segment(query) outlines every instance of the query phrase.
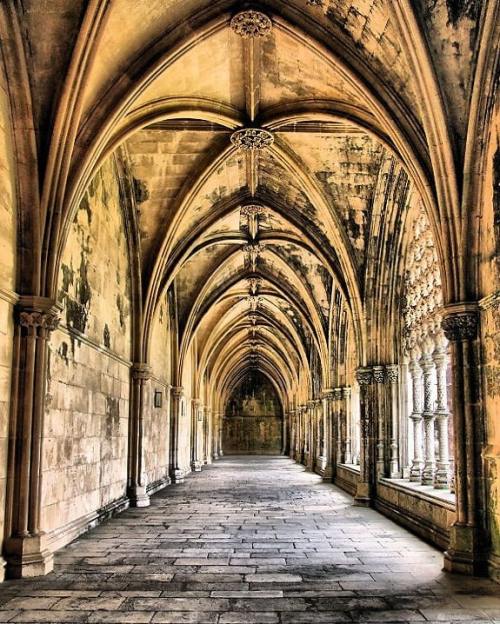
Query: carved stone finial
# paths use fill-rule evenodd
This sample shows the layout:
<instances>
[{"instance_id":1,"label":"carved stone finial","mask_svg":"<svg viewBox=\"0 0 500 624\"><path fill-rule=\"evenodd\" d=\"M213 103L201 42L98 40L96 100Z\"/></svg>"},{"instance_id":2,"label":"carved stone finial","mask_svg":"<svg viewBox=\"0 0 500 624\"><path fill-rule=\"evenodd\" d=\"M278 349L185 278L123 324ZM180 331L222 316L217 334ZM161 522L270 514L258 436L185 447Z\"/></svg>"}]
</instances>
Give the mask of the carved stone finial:
<instances>
[{"instance_id":1,"label":"carved stone finial","mask_svg":"<svg viewBox=\"0 0 500 624\"><path fill-rule=\"evenodd\" d=\"M259 150L263 150L273 144L274 138L270 131L260 128L244 128L235 131L231 136L231 141L234 146L245 151Z\"/></svg>"},{"instance_id":2,"label":"carved stone finial","mask_svg":"<svg viewBox=\"0 0 500 624\"><path fill-rule=\"evenodd\" d=\"M450 341L473 339L477 336L478 326L478 314L474 311L462 311L452 313L442 319L442 327L446 337Z\"/></svg>"},{"instance_id":3,"label":"carved stone finial","mask_svg":"<svg viewBox=\"0 0 500 624\"><path fill-rule=\"evenodd\" d=\"M239 35L243 38L262 38L266 37L270 34L272 27L272 23L269 17L260 11L252 10L247 10L237 13L231 20L231 27L235 33Z\"/></svg>"}]
</instances>

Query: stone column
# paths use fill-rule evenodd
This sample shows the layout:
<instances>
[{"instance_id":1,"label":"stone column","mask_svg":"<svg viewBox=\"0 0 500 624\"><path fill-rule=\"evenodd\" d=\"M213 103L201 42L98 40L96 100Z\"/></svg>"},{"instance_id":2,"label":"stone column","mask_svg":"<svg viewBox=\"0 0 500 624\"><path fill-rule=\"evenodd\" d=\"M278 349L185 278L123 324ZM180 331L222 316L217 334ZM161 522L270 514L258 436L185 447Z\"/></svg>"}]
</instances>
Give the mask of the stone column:
<instances>
[{"instance_id":1,"label":"stone column","mask_svg":"<svg viewBox=\"0 0 500 624\"><path fill-rule=\"evenodd\" d=\"M372 416L376 427L376 460L375 468L377 477L381 477L385 476L385 417L383 406L385 405L384 389L385 377L385 367L378 365L373 367L373 379L375 383L374 390L373 412Z\"/></svg>"},{"instance_id":2,"label":"stone column","mask_svg":"<svg viewBox=\"0 0 500 624\"><path fill-rule=\"evenodd\" d=\"M307 446L308 452L306 460L306 465L308 469L312 471L314 467L314 434L313 436L314 420L315 404L314 400L310 400L307 404Z\"/></svg>"},{"instance_id":3,"label":"stone column","mask_svg":"<svg viewBox=\"0 0 500 624\"><path fill-rule=\"evenodd\" d=\"M343 406L342 408L345 415L346 428L344 450L344 461L347 465L353 463L352 434L353 427L351 405L351 389L348 385L342 388L342 400Z\"/></svg>"},{"instance_id":4,"label":"stone column","mask_svg":"<svg viewBox=\"0 0 500 624\"><path fill-rule=\"evenodd\" d=\"M320 473L323 479L327 481L331 481L334 472L333 463L333 458L332 439L333 435L332 428L331 408L332 394L331 390L325 390L323 394L322 401L323 436L322 438L321 453L321 466Z\"/></svg>"},{"instance_id":5,"label":"stone column","mask_svg":"<svg viewBox=\"0 0 500 624\"><path fill-rule=\"evenodd\" d=\"M435 415L437 427L438 439L438 451L437 466L434 478L434 487L438 489L446 489L450 486L449 443L448 430L449 418L447 394L447 367L448 361L446 347L442 346L437 348L433 354L433 359L436 369L437 393L437 401Z\"/></svg>"},{"instance_id":6,"label":"stone column","mask_svg":"<svg viewBox=\"0 0 500 624\"><path fill-rule=\"evenodd\" d=\"M341 464L345 462L345 439L346 435L345 428L345 424L343 421L343 415L341 401L342 395L342 391L340 387L333 388L333 417L336 434L336 453L337 461Z\"/></svg>"},{"instance_id":7,"label":"stone column","mask_svg":"<svg viewBox=\"0 0 500 624\"><path fill-rule=\"evenodd\" d=\"M172 483L180 483L184 481L184 473L181 468L180 463L179 451L181 423L181 415L180 411L181 401L183 394L183 387L171 387L171 451L170 474Z\"/></svg>"},{"instance_id":8,"label":"stone column","mask_svg":"<svg viewBox=\"0 0 500 624\"><path fill-rule=\"evenodd\" d=\"M192 415L192 444L191 465L191 469L197 472L202 470L202 462L200 457L199 440L199 433L200 421L204 418L199 418L201 407L201 399L192 399L191 403Z\"/></svg>"},{"instance_id":9,"label":"stone column","mask_svg":"<svg viewBox=\"0 0 500 624\"><path fill-rule=\"evenodd\" d=\"M15 578L38 576L50 572L53 567L53 556L46 546L44 534L40 527L42 460L42 444L44 433L45 400L46 396L48 340L51 332L58 327L60 308L53 300L40 297L22 297L15 310L14 363L13 370L15 389L12 394L12 405L10 426L6 502L6 538L4 552L9 576Z\"/></svg>"},{"instance_id":10,"label":"stone column","mask_svg":"<svg viewBox=\"0 0 500 624\"><path fill-rule=\"evenodd\" d=\"M213 459L213 450L212 433L211 410L207 405L204 409L204 425L205 437L204 464L211 464Z\"/></svg>"},{"instance_id":11,"label":"stone column","mask_svg":"<svg viewBox=\"0 0 500 624\"><path fill-rule=\"evenodd\" d=\"M289 428L289 443L288 454L291 459L295 459L295 450L296 428L296 411L293 409L291 409L288 414Z\"/></svg>"},{"instance_id":12,"label":"stone column","mask_svg":"<svg viewBox=\"0 0 500 624\"><path fill-rule=\"evenodd\" d=\"M354 504L359 505L366 506L370 505L373 493L374 473L374 451L373 447L374 433L374 425L372 416L373 398L373 372L371 368L359 368L356 372L356 377L360 390L360 479L358 483L354 500Z\"/></svg>"},{"instance_id":13,"label":"stone column","mask_svg":"<svg viewBox=\"0 0 500 624\"><path fill-rule=\"evenodd\" d=\"M389 477L394 478L402 477L399 465L399 423L398 394L399 366L396 364L386 366L385 376L387 387L387 411L389 415Z\"/></svg>"},{"instance_id":14,"label":"stone column","mask_svg":"<svg viewBox=\"0 0 500 624\"><path fill-rule=\"evenodd\" d=\"M147 507L151 503L147 490L147 479L144 467L144 418L146 413L150 408L148 401L148 393L151 374L151 369L149 365L140 362L132 364L131 371L131 396L129 438L129 472L127 492L131 507Z\"/></svg>"},{"instance_id":15,"label":"stone column","mask_svg":"<svg viewBox=\"0 0 500 624\"><path fill-rule=\"evenodd\" d=\"M423 413L424 429L424 465L422 475L422 485L433 485L436 466L435 461L435 436L434 423L435 419L434 404L434 387L435 389L434 379L435 369L433 360L431 355L427 353L421 357L420 364L423 371L424 389L424 409Z\"/></svg>"},{"instance_id":16,"label":"stone column","mask_svg":"<svg viewBox=\"0 0 500 624\"><path fill-rule=\"evenodd\" d=\"M423 401L423 394L422 371L416 359L412 359L410 363L409 368L412 380L412 413L410 417L413 424L413 456L412 465L410 471L410 481L421 482L423 464L422 451L422 423Z\"/></svg>"},{"instance_id":17,"label":"stone column","mask_svg":"<svg viewBox=\"0 0 500 624\"><path fill-rule=\"evenodd\" d=\"M224 414L221 412L217 412L217 421L218 425L217 429L218 433L218 453L221 458L224 456L223 445L223 420Z\"/></svg>"},{"instance_id":18,"label":"stone column","mask_svg":"<svg viewBox=\"0 0 500 624\"><path fill-rule=\"evenodd\" d=\"M449 571L471 574L484 574L487 570L486 557L487 547L486 506L485 493L486 487L481 452L485 437L483 416L481 410L480 344L478 335L479 316L476 304L463 303L448 306L442 325L446 337L451 343L451 350L453 373L453 418L455 445L456 520L450 531L450 545L445 554L444 567Z\"/></svg>"}]
</instances>

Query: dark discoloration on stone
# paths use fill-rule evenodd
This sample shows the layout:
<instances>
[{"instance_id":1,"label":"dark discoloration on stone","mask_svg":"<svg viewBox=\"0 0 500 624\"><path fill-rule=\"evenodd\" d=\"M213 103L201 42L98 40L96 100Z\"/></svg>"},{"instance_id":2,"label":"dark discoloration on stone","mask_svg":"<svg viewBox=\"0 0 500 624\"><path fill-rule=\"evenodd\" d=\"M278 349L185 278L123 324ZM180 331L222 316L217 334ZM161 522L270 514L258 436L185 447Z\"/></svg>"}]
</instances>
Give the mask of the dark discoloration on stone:
<instances>
[{"instance_id":1,"label":"dark discoloration on stone","mask_svg":"<svg viewBox=\"0 0 500 624\"><path fill-rule=\"evenodd\" d=\"M105 346L109 349L111 345L110 336L110 332L108 324L106 323L104 327L103 334L103 341Z\"/></svg>"},{"instance_id":2,"label":"dark discoloration on stone","mask_svg":"<svg viewBox=\"0 0 500 624\"><path fill-rule=\"evenodd\" d=\"M106 396L106 429L105 434L107 439L117 435L119 428L120 413L119 406L119 401L116 397Z\"/></svg>"}]
</instances>

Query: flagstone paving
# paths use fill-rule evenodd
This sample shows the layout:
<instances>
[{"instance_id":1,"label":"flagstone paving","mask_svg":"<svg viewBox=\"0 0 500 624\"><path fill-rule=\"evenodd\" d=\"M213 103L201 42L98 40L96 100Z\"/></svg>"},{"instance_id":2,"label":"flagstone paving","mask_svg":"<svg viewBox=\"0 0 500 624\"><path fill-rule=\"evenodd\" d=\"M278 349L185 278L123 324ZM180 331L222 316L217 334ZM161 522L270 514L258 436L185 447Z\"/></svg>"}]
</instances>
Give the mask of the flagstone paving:
<instances>
[{"instance_id":1,"label":"flagstone paving","mask_svg":"<svg viewBox=\"0 0 500 624\"><path fill-rule=\"evenodd\" d=\"M190 477L183 484L170 486L153 497L149 508L129 510L94 529L56 554L54 572L43 578L4 582L0 587L0 622L46 622L212 624L323 624L337 622L500 622L500 586L488 580L450 575L442 571L442 554L373 510L353 506L351 497L284 457L228 457Z\"/></svg>"}]
</instances>

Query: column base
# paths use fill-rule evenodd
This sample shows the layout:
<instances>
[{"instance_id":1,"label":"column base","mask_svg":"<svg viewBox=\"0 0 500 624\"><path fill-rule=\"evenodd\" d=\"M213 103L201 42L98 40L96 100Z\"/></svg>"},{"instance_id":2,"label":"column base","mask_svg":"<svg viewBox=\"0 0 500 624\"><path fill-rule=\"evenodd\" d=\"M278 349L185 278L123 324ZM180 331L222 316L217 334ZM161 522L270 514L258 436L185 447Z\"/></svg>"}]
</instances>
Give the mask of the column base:
<instances>
[{"instance_id":1,"label":"column base","mask_svg":"<svg viewBox=\"0 0 500 624\"><path fill-rule=\"evenodd\" d=\"M130 486L128 489L128 493L129 503L131 507L148 507L150 504L150 498L148 494L145 486Z\"/></svg>"},{"instance_id":2,"label":"column base","mask_svg":"<svg viewBox=\"0 0 500 624\"><path fill-rule=\"evenodd\" d=\"M194 461L191 463L191 467L194 472L200 472L202 469L202 462L198 461Z\"/></svg>"},{"instance_id":3,"label":"column base","mask_svg":"<svg viewBox=\"0 0 500 624\"><path fill-rule=\"evenodd\" d=\"M34 537L30 536L24 537L11 537L6 540L5 548L5 552L7 563L7 577L16 579L46 575L53 570L53 554L44 545L44 535Z\"/></svg>"},{"instance_id":4,"label":"column base","mask_svg":"<svg viewBox=\"0 0 500 624\"><path fill-rule=\"evenodd\" d=\"M448 466L442 468L438 463L438 466L434 476L434 488L439 489L448 489L450 484L449 471Z\"/></svg>"},{"instance_id":5,"label":"column base","mask_svg":"<svg viewBox=\"0 0 500 624\"><path fill-rule=\"evenodd\" d=\"M410 482L421 482L422 478L422 463L418 462L420 463L414 463L411 468L410 470L410 474L409 478Z\"/></svg>"},{"instance_id":6,"label":"column base","mask_svg":"<svg viewBox=\"0 0 500 624\"><path fill-rule=\"evenodd\" d=\"M358 482L357 485L353 503L354 506L360 506L367 507L371 506L372 497L371 494L371 484L364 482Z\"/></svg>"},{"instance_id":7,"label":"column base","mask_svg":"<svg viewBox=\"0 0 500 624\"><path fill-rule=\"evenodd\" d=\"M453 525L450 530L450 545L448 549L444 554L444 570L449 572L470 575L486 575L488 571L488 565L485 559L484 553L480 551L477 529L466 525Z\"/></svg>"},{"instance_id":8,"label":"column base","mask_svg":"<svg viewBox=\"0 0 500 624\"><path fill-rule=\"evenodd\" d=\"M421 481L422 485L429 485L433 486L435 481L435 464L426 464L423 470Z\"/></svg>"},{"instance_id":9,"label":"column base","mask_svg":"<svg viewBox=\"0 0 500 624\"><path fill-rule=\"evenodd\" d=\"M171 480L173 484L183 483L184 481L185 476L184 472L180 469L173 469L175 470L171 470L170 474Z\"/></svg>"},{"instance_id":10,"label":"column base","mask_svg":"<svg viewBox=\"0 0 500 624\"><path fill-rule=\"evenodd\" d=\"M500 556L493 554L491 554L488 560L488 571L489 575L492 579L498 583L500 583Z\"/></svg>"}]
</instances>

